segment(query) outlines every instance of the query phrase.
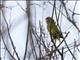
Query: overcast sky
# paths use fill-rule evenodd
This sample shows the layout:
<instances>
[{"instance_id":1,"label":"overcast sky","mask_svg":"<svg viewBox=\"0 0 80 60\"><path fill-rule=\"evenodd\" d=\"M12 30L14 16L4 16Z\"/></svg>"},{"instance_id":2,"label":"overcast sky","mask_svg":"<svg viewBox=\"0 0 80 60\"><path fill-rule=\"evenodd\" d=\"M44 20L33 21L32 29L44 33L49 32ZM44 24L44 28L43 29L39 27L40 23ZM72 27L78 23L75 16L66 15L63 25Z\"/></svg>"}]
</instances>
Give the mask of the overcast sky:
<instances>
[{"instance_id":1,"label":"overcast sky","mask_svg":"<svg viewBox=\"0 0 80 60\"><path fill-rule=\"evenodd\" d=\"M11 36L13 40L14 44L16 47L16 49L19 54L20 58L23 58L23 53L25 52L23 52L25 48L26 35L27 31L26 33L27 27L27 22L26 24L27 20L26 16L25 11L24 12L19 5L14 1L7 1L5 4L6 7L9 7L7 8L5 8L5 14L7 21L9 24L10 26L11 24L11 31L10 29L11 33ZM45 3L42 1L33 1L34 4L40 4L40 7L39 5L35 5L31 6L32 11L33 25L37 27L38 30L39 24L39 20L40 20L43 26L43 31L44 29L45 33L47 32L46 27L45 19L47 16L51 16L52 11L52 7L49 3ZM68 31L72 32L70 33L68 38L66 39L68 43L71 43L74 38L77 40L79 39L78 33L74 26L72 26ZM61 28L64 33L72 24L70 23L68 23L70 22L66 20L64 16L62 21ZM76 1L70 1L67 3L67 7L70 9L73 9L74 3ZM76 11L75 12L80 14L80 2L79 0L76 6L78 7L76 7ZM26 6L25 1L20 1L19 3L22 7L24 9L24 11ZM77 22L75 23L78 23L80 26L80 15L74 18ZM69 58L69 55L64 59L69 60L66 58ZM3 52L2 56L4 54ZM7 60L7 59L8 58L4 59ZM80 57L77 58L79 58L80 60ZM45 2L47 2L46 0ZM35 14L36 12L36 16ZM36 19L36 23L35 21ZM78 55L80 56L80 54Z\"/></svg>"}]
</instances>

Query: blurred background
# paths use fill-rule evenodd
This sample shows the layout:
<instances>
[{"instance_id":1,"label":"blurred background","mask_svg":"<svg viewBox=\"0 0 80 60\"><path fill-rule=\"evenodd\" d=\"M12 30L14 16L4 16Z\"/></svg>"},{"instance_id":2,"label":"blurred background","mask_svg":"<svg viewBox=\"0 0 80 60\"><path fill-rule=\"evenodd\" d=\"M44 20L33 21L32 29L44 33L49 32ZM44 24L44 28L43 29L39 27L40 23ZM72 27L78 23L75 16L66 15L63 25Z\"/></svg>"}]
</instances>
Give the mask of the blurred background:
<instances>
[{"instance_id":1,"label":"blurred background","mask_svg":"<svg viewBox=\"0 0 80 60\"><path fill-rule=\"evenodd\" d=\"M75 60L79 60L80 58L80 4L79 6L80 1L57 1L53 0L55 1L1 1L0 4L0 51L1 57L0 55L1 60L71 60L71 59ZM64 42L61 42L63 43L57 41L56 47L58 47L55 50L54 45L51 41L50 35L48 31L47 32L46 22L45 18L49 16L53 18L58 26L59 26L64 37L64 39L59 39ZM58 51L62 52L61 53L61 55L60 55Z\"/></svg>"}]
</instances>

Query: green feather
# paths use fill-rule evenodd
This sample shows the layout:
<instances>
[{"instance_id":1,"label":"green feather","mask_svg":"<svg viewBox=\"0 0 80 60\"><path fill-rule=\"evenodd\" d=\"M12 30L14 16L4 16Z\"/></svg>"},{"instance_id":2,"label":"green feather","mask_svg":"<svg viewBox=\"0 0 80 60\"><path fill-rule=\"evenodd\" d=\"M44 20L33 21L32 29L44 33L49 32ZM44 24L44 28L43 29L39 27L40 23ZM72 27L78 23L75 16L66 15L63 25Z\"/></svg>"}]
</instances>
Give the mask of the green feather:
<instances>
[{"instance_id":1,"label":"green feather","mask_svg":"<svg viewBox=\"0 0 80 60\"><path fill-rule=\"evenodd\" d=\"M50 17L47 17L46 20L47 25L47 29L49 32L50 33L51 33L54 39L58 39L63 38L61 33L56 24L55 25L55 21Z\"/></svg>"}]
</instances>

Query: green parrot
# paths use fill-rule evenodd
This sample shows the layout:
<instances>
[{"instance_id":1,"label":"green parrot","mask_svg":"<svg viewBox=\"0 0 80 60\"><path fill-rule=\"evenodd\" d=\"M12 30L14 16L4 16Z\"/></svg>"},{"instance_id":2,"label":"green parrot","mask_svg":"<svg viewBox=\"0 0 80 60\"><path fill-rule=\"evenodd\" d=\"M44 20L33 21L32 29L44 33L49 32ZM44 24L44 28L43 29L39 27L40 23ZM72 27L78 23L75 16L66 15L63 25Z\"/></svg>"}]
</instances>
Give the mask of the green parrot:
<instances>
[{"instance_id":1,"label":"green parrot","mask_svg":"<svg viewBox=\"0 0 80 60\"><path fill-rule=\"evenodd\" d=\"M62 33L61 33L59 28L57 26L53 18L49 17L47 17L46 20L47 28L48 32L52 35L52 38L56 40L57 38L60 42L60 38L63 38Z\"/></svg>"}]
</instances>

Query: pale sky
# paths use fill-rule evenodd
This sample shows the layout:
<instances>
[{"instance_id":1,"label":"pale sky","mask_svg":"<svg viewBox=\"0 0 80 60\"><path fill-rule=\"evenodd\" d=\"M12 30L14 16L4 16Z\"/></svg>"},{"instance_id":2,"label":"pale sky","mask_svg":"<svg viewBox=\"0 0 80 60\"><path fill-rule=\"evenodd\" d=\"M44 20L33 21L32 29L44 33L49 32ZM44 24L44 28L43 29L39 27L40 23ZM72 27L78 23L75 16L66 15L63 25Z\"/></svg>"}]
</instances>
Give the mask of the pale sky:
<instances>
[{"instance_id":1,"label":"pale sky","mask_svg":"<svg viewBox=\"0 0 80 60\"><path fill-rule=\"evenodd\" d=\"M6 6L9 8L6 8L5 12L6 18L9 24L11 24L11 33L10 31L11 35L11 36L16 47L16 49L19 54L20 58L24 58L23 57L25 46L26 35L27 31L26 33L27 28L26 30L27 24L26 25L27 20L26 15L24 11L23 11L19 5L16 5L18 4L14 1L7 1L5 5ZM32 14L33 12L32 17L33 15L32 19L33 17L33 23L35 23L34 20L35 22L35 15L36 17L36 25L37 29L40 29L38 28L39 26L39 20L40 20L43 26L43 30L46 31L44 32L48 34L46 28L45 18L48 16L51 16L52 11L50 10L52 10L52 6L48 3L47 2L44 6L43 4L45 3L41 3L44 1L40 2L42 1L33 1L33 3L38 4L40 4L40 6L36 5L34 7L34 5L30 7L33 9ZM68 43L71 43L73 39L74 38L78 40L77 38L80 36L77 35L78 33L74 26L72 27L68 30L72 33L70 33L68 38L66 39ZM71 23L68 23L70 22L66 20L64 16L62 22L62 26L61 27L63 32L65 32L70 25L71 27ZM67 5L68 8L72 9L74 5L74 1L69 1L69 3ZM79 6L80 2L79 0L77 4L76 11L74 11L80 14L80 5ZM25 5L25 1L21 1L19 2L23 9L24 7L24 10L26 6ZM79 16L74 18L77 22L77 24L78 22L80 27L80 15ZM69 60L67 58L69 58L69 55L66 57L65 56L65 60ZM11 12L11 17L10 15ZM79 58L80 60L80 57L77 58ZM35 25L35 24L32 24L34 25ZM78 55L80 56L80 54ZM7 58L5 59L7 60ZM36 9L36 12L35 11ZM35 14L36 13L36 15Z\"/></svg>"}]
</instances>

